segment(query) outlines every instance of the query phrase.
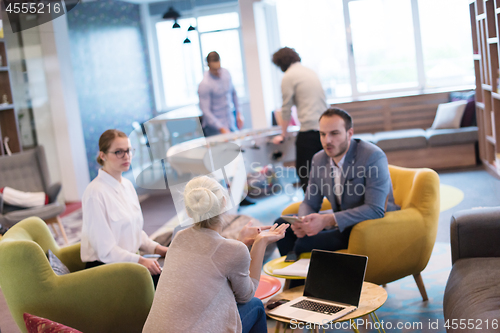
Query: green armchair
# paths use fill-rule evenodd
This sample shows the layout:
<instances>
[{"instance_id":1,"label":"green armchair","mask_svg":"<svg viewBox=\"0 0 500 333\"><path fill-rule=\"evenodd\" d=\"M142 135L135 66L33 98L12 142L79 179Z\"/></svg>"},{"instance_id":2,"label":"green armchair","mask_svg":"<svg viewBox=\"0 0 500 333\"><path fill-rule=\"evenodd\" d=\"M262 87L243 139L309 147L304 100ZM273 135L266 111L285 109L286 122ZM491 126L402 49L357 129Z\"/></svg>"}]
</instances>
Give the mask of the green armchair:
<instances>
[{"instance_id":1,"label":"green armchair","mask_svg":"<svg viewBox=\"0 0 500 333\"><path fill-rule=\"evenodd\" d=\"M12 316L23 333L27 331L22 317L24 312L52 320L85 332L141 332L154 298L154 288L150 274L145 267L134 263L121 263L104 265L86 270L80 259L80 244L59 248L44 221L36 217L30 217L13 226L0 241L0 285ZM67 266L71 273L66 275L57 276L53 271L45 254L49 249Z\"/></svg>"}]
</instances>

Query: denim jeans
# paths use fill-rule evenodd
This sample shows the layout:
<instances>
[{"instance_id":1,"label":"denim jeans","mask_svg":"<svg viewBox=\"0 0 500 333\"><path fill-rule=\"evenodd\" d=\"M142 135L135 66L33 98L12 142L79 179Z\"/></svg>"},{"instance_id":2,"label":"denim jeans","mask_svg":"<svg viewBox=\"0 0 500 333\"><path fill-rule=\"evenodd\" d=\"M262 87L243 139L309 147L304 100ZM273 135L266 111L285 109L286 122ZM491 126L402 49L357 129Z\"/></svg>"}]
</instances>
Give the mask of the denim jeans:
<instances>
[{"instance_id":1,"label":"denim jeans","mask_svg":"<svg viewBox=\"0 0 500 333\"><path fill-rule=\"evenodd\" d=\"M237 305L241 320L242 324L242 333L267 333L267 324L265 311L261 300L255 297L248 302L243 304L238 303Z\"/></svg>"}]
</instances>

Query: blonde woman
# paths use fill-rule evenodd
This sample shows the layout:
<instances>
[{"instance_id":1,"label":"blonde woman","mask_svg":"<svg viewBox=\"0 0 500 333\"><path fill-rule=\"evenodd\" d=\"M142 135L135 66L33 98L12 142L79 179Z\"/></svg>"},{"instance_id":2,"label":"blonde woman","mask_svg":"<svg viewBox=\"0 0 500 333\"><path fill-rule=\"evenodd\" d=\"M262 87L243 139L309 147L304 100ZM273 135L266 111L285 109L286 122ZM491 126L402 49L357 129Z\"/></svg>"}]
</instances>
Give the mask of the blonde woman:
<instances>
[{"instance_id":1,"label":"blonde woman","mask_svg":"<svg viewBox=\"0 0 500 333\"><path fill-rule=\"evenodd\" d=\"M188 214L195 222L193 226L179 232L174 239L165 260L165 267L159 282L151 310L143 331L148 333L155 332L235 332L254 333L267 332L265 312L261 301L254 296L260 277L264 253L267 245L284 237L287 225L273 226L267 231L262 231L256 235L250 253L244 242L223 238L220 234L222 227L221 215L225 208L227 195L222 186L212 178L204 176L191 180L186 186L184 193L185 206Z\"/></svg>"},{"instance_id":2,"label":"blonde woman","mask_svg":"<svg viewBox=\"0 0 500 333\"><path fill-rule=\"evenodd\" d=\"M83 194L82 203L82 210L83 218L81 248L81 258L88 268L108 263L125 262L133 262L138 263L146 267L152 275L155 287L162 269L156 259L144 258L137 253L139 249L149 253L153 253L165 256L167 248L151 240L143 230L143 217L137 194L133 185L128 179L122 177L122 173L129 170L131 161L132 150L130 142L126 134L118 130L111 129L104 132L99 139L99 154L96 161L103 167L98 172L98 176L90 183Z\"/></svg>"}]
</instances>

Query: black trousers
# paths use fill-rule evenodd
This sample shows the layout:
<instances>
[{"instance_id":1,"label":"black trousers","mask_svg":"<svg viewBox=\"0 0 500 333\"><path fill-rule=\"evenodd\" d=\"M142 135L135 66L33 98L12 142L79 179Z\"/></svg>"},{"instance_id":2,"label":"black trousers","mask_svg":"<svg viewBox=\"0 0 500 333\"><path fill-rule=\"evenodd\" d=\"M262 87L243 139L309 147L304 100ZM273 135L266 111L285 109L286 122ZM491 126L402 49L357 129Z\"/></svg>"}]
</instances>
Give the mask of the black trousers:
<instances>
[{"instance_id":1,"label":"black trousers","mask_svg":"<svg viewBox=\"0 0 500 333\"><path fill-rule=\"evenodd\" d=\"M288 228L285 233L285 237L277 242L278 248L281 256L287 255L289 252L293 251L298 255L306 252L310 252L314 249L319 249L323 250L334 251L347 248L350 234L352 228L348 228L341 233L338 228L320 231L316 236L304 236L302 239L297 237L291 228ZM280 225L287 222L281 218L279 218L274 222Z\"/></svg>"},{"instance_id":2,"label":"black trousers","mask_svg":"<svg viewBox=\"0 0 500 333\"><path fill-rule=\"evenodd\" d=\"M310 168L313 156L318 152L323 149L320 139L319 131L311 130L309 131L299 132L296 139L296 168L298 176L300 180L301 187L305 193L307 186L310 172Z\"/></svg>"},{"instance_id":3,"label":"black trousers","mask_svg":"<svg viewBox=\"0 0 500 333\"><path fill-rule=\"evenodd\" d=\"M95 267L106 264L100 261L94 261L92 262L86 262L86 269ZM156 275L152 275L153 282L154 284L154 288L156 289L160 275L160 274Z\"/></svg>"},{"instance_id":4,"label":"black trousers","mask_svg":"<svg viewBox=\"0 0 500 333\"><path fill-rule=\"evenodd\" d=\"M294 233L292 229L288 228L285 233L285 237L277 242L278 248L281 256L284 256L293 251L298 255L306 252L310 252L314 249L333 251L347 248L351 229L349 228L341 232L337 228L329 230L320 231L316 236L305 236L302 238L298 238ZM304 284L304 280L291 280L289 288L300 286ZM280 225L287 222L281 218L279 218L274 222Z\"/></svg>"}]
</instances>

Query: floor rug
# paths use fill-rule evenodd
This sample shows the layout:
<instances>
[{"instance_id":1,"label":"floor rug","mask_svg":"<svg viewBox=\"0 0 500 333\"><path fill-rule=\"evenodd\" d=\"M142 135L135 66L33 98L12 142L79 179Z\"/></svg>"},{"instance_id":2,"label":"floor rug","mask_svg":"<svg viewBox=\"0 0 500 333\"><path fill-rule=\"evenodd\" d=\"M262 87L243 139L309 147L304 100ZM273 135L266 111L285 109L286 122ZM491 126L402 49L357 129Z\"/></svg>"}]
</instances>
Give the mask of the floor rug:
<instances>
[{"instance_id":1,"label":"floor rug","mask_svg":"<svg viewBox=\"0 0 500 333\"><path fill-rule=\"evenodd\" d=\"M464 192L456 187L444 184L440 184L440 212L442 212L452 208L458 205L464 198Z\"/></svg>"}]
</instances>

